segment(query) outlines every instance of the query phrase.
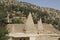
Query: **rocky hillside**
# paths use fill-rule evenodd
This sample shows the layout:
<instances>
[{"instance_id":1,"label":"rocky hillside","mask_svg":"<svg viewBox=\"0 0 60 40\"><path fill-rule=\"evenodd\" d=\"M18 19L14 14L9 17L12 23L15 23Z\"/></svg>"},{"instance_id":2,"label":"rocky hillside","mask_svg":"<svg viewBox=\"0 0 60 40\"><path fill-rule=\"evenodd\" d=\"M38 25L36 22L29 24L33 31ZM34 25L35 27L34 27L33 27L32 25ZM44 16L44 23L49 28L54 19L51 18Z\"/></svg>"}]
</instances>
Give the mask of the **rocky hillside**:
<instances>
[{"instance_id":1,"label":"rocky hillside","mask_svg":"<svg viewBox=\"0 0 60 40\"><path fill-rule=\"evenodd\" d=\"M34 23L38 23L36 22L41 18L43 23L45 23L52 24L56 29L60 30L60 10L58 10L51 8L40 7L29 3L23 2L19 2L15 0L14 1L10 0L4 0L6 1L1 0L0 3L0 11L4 12L2 11L4 10L6 12L7 16L7 22L5 23L25 23L27 17L29 13L30 12L31 12L33 17Z\"/></svg>"}]
</instances>

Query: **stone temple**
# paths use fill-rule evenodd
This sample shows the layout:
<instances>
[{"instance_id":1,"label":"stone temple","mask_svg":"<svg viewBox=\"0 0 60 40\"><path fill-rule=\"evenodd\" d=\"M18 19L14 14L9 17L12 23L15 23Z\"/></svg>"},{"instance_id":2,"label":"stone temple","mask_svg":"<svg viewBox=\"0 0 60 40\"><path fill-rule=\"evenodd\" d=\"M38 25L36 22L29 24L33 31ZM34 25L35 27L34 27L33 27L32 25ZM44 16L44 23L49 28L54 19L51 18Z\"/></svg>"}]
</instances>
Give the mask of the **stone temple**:
<instances>
[{"instance_id":1,"label":"stone temple","mask_svg":"<svg viewBox=\"0 0 60 40\"><path fill-rule=\"evenodd\" d=\"M9 24L7 25L9 32L9 38L10 36L9 40L60 40L60 31L56 30L53 26L54 25L44 23L43 24L41 19L40 19L37 24L34 24L31 13L29 13L29 15L27 19L25 24Z\"/></svg>"}]
</instances>

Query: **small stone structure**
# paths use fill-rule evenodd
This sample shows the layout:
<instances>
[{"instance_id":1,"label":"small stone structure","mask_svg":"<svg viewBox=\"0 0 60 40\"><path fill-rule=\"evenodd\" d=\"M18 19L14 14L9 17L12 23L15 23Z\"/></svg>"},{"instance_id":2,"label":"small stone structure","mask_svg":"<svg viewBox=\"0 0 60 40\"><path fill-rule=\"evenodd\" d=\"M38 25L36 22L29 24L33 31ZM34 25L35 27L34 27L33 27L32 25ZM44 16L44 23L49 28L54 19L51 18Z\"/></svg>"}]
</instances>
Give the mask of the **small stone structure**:
<instances>
[{"instance_id":1,"label":"small stone structure","mask_svg":"<svg viewBox=\"0 0 60 40\"><path fill-rule=\"evenodd\" d=\"M29 15L25 24L8 24L7 27L9 31L9 35L10 39L8 40L60 40L60 31L56 30L53 26L54 25L42 23L42 20L40 18L40 22L39 20L37 24L35 24L34 25L33 20L30 12Z\"/></svg>"}]
</instances>

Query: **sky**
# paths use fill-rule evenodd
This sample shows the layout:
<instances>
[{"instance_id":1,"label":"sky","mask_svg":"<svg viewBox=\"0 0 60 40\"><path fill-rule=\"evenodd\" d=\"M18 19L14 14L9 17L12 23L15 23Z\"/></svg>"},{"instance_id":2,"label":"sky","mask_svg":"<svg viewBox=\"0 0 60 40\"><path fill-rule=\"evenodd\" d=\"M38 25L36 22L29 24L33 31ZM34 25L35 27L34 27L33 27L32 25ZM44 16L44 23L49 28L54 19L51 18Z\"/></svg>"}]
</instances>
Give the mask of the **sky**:
<instances>
[{"instance_id":1,"label":"sky","mask_svg":"<svg viewBox=\"0 0 60 40\"><path fill-rule=\"evenodd\" d=\"M46 7L53 8L59 10L60 10L60 0L17 0L20 1L29 3L42 7Z\"/></svg>"}]
</instances>

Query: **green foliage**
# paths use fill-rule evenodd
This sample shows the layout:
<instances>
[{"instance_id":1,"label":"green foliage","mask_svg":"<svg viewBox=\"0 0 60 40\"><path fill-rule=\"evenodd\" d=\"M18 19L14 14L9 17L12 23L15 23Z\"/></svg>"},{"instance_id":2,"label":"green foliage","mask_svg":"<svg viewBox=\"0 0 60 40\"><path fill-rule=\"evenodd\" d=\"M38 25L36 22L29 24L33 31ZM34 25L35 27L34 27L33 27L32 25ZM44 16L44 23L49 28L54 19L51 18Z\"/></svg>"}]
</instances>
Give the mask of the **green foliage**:
<instances>
[{"instance_id":1,"label":"green foliage","mask_svg":"<svg viewBox=\"0 0 60 40\"><path fill-rule=\"evenodd\" d=\"M0 40L8 40L8 36L6 35L8 35L8 31L6 27L7 26L3 24L7 24L6 23L5 17L2 17L5 15L1 16L0 17L1 17L0 20Z\"/></svg>"},{"instance_id":2,"label":"green foliage","mask_svg":"<svg viewBox=\"0 0 60 40\"><path fill-rule=\"evenodd\" d=\"M60 31L60 19L59 18L55 18L55 20L53 22L53 26Z\"/></svg>"},{"instance_id":3,"label":"green foliage","mask_svg":"<svg viewBox=\"0 0 60 40\"><path fill-rule=\"evenodd\" d=\"M3 11L0 11L0 25L2 23L6 23L6 21L7 13Z\"/></svg>"},{"instance_id":4,"label":"green foliage","mask_svg":"<svg viewBox=\"0 0 60 40\"><path fill-rule=\"evenodd\" d=\"M3 24L6 24L6 19L7 15L5 11L0 11L0 40L8 40L8 36L6 36L8 33L8 29L7 31L6 25Z\"/></svg>"},{"instance_id":5,"label":"green foliage","mask_svg":"<svg viewBox=\"0 0 60 40\"><path fill-rule=\"evenodd\" d=\"M8 40L8 36L6 35L8 35L8 31L6 27L7 23L6 25L6 20L7 14L5 10L3 9L5 9L4 6L5 5L0 5L0 40Z\"/></svg>"},{"instance_id":6,"label":"green foliage","mask_svg":"<svg viewBox=\"0 0 60 40\"><path fill-rule=\"evenodd\" d=\"M3 24L1 25L0 26L0 40L8 40L9 36L8 38L8 31L6 27L7 26Z\"/></svg>"},{"instance_id":7,"label":"green foliage","mask_svg":"<svg viewBox=\"0 0 60 40\"><path fill-rule=\"evenodd\" d=\"M0 40L8 40L8 35L7 37L8 32L5 27L0 27Z\"/></svg>"},{"instance_id":8,"label":"green foliage","mask_svg":"<svg viewBox=\"0 0 60 40\"><path fill-rule=\"evenodd\" d=\"M23 24L24 22L20 19L14 19L13 18L12 23L17 24Z\"/></svg>"},{"instance_id":9,"label":"green foliage","mask_svg":"<svg viewBox=\"0 0 60 40\"><path fill-rule=\"evenodd\" d=\"M6 11L5 10L4 11L5 7L3 4L0 4L0 24L5 23L6 23L6 19L7 15Z\"/></svg>"}]
</instances>

